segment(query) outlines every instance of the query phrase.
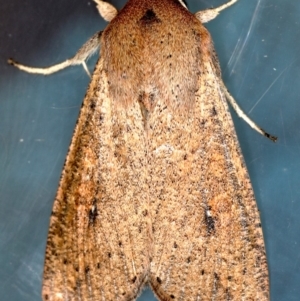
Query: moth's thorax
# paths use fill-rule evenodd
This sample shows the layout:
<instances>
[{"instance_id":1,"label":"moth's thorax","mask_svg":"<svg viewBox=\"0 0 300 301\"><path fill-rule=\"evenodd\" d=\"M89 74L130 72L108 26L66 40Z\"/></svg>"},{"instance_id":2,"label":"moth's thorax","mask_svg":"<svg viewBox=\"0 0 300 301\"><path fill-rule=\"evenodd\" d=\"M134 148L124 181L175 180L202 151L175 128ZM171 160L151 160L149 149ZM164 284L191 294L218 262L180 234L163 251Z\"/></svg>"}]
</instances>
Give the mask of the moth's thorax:
<instances>
[{"instance_id":1,"label":"moth's thorax","mask_svg":"<svg viewBox=\"0 0 300 301\"><path fill-rule=\"evenodd\" d=\"M190 106L193 102L198 86L197 82L201 71L201 62L210 56L213 48L209 33L204 27L179 1L169 0L162 1L158 0L131 0L110 23L102 35L101 54L108 77L112 98L126 105L145 97L146 107L150 108L154 106L158 98L164 98L167 104L176 108L180 106Z\"/></svg>"}]
</instances>

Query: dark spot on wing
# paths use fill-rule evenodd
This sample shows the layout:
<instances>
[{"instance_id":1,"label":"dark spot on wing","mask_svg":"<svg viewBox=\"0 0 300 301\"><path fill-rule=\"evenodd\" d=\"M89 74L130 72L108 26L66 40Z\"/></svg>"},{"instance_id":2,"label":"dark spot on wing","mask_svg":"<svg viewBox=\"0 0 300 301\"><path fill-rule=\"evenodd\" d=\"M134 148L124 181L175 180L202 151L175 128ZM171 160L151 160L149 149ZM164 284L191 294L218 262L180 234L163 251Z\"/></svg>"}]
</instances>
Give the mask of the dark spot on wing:
<instances>
[{"instance_id":1,"label":"dark spot on wing","mask_svg":"<svg viewBox=\"0 0 300 301\"><path fill-rule=\"evenodd\" d=\"M96 104L94 100L92 100L90 104L90 108L93 112L96 106Z\"/></svg>"},{"instance_id":2,"label":"dark spot on wing","mask_svg":"<svg viewBox=\"0 0 300 301\"><path fill-rule=\"evenodd\" d=\"M221 279L220 278L218 274L216 273L214 273L214 277L216 281L217 279L217 281Z\"/></svg>"},{"instance_id":3,"label":"dark spot on wing","mask_svg":"<svg viewBox=\"0 0 300 301\"><path fill-rule=\"evenodd\" d=\"M209 236L210 235L214 233L215 231L215 223L214 219L211 214L210 207L207 208L209 209L205 210L205 215L204 220L207 228L207 232Z\"/></svg>"},{"instance_id":4,"label":"dark spot on wing","mask_svg":"<svg viewBox=\"0 0 300 301\"><path fill-rule=\"evenodd\" d=\"M230 291L230 288L227 287L225 290L226 296L226 301L229 300L227 301L233 300L233 296Z\"/></svg>"},{"instance_id":5,"label":"dark spot on wing","mask_svg":"<svg viewBox=\"0 0 300 301\"><path fill-rule=\"evenodd\" d=\"M94 224L97 216L98 216L97 206L96 204L96 200L94 200L93 204L90 210L89 211L89 217L88 215L89 221L89 225Z\"/></svg>"},{"instance_id":6,"label":"dark spot on wing","mask_svg":"<svg viewBox=\"0 0 300 301\"><path fill-rule=\"evenodd\" d=\"M214 106L212 109L212 116L216 116L217 114L217 112Z\"/></svg>"}]
</instances>

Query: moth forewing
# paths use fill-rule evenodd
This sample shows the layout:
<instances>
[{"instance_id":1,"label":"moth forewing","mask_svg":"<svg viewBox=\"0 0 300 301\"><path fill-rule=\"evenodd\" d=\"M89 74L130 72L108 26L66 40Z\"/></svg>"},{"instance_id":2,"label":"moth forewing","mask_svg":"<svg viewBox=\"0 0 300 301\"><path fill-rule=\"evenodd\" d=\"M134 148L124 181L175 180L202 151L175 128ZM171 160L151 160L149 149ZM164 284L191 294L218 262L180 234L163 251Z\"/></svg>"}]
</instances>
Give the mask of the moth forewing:
<instances>
[{"instance_id":1,"label":"moth forewing","mask_svg":"<svg viewBox=\"0 0 300 301\"><path fill-rule=\"evenodd\" d=\"M219 84L219 79L216 75L215 62L208 58L201 63L204 73L199 79L199 90L196 95L194 114L187 120L173 115L171 129L161 140L172 147L173 151L151 161L154 167L159 166L164 184L165 194L161 197L161 189L156 184L156 196L152 212L157 213L153 219L154 257L151 263L151 285L160 300L183 299L196 300L200 295L202 300L263 300L268 300L268 272L259 215L245 165L242 157L225 97ZM175 139L179 132L189 139ZM153 134L154 141L158 135Z\"/></svg>"},{"instance_id":2,"label":"moth forewing","mask_svg":"<svg viewBox=\"0 0 300 301\"><path fill-rule=\"evenodd\" d=\"M101 54L84 101L72 140L52 212L45 261L43 293L44 300L135 300L145 283L150 285L159 300L248 300L269 301L268 270L259 215L248 174L243 159L227 104L227 98L241 117L262 134L268 135L246 117L225 88L210 35L202 24L216 17L219 12L238 1L232 0L218 8L191 14L181 0L130 0L120 12L105 2L96 0L98 10L110 23L104 31L91 38L72 59L48 68L32 68L9 61L24 71L50 74L70 65L81 64L100 44Z\"/></svg>"},{"instance_id":3,"label":"moth forewing","mask_svg":"<svg viewBox=\"0 0 300 301\"><path fill-rule=\"evenodd\" d=\"M101 58L96 69L81 111L71 144L52 214L48 239L45 265L43 295L45 300L59 300L61 295L63 300L72 300L78 298L86 300L114 300L117 295L127 300L134 299L145 280L149 264L149 240L150 232L149 219L146 214L147 210L148 187L146 185L146 174L142 165L146 165L144 130L140 111L133 107L127 110L119 111L113 100L108 97L108 82ZM105 81L99 86L99 81ZM136 145L141 145L137 150Z\"/></svg>"}]
</instances>

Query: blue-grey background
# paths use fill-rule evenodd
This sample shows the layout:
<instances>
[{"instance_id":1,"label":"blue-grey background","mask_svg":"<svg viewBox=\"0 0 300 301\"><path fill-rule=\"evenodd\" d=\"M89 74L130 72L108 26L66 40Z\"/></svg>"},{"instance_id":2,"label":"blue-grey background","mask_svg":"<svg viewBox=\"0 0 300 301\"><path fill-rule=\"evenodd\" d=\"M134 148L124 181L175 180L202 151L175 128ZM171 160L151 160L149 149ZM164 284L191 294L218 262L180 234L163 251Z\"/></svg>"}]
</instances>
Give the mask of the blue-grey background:
<instances>
[{"instance_id":1,"label":"blue-grey background","mask_svg":"<svg viewBox=\"0 0 300 301\"><path fill-rule=\"evenodd\" d=\"M46 1L32 0L1 0L0 17L0 297L2 301L41 301L40 294L44 254L49 218L61 171L78 114L89 80L82 67L72 67L48 77L27 74L5 64L8 57L12 57L25 64L36 66L47 66L61 61L73 55L85 41L97 31L105 27L105 23L98 14L93 2L85 0L50 0ZM300 83L299 79L300 65L300 0L241 0L207 25L212 34L220 60L225 83L242 108L261 126L280 138L275 144L253 131L233 114L239 138L252 181L261 213L268 258L271 282L271 301L300 301ZM189 7L193 12L223 3L226 0L188 0ZM145 290L139 300L156 300L149 290ZM124 0L113 0L113 4L120 8L125 4ZM95 57L89 64L92 71Z\"/></svg>"}]
</instances>

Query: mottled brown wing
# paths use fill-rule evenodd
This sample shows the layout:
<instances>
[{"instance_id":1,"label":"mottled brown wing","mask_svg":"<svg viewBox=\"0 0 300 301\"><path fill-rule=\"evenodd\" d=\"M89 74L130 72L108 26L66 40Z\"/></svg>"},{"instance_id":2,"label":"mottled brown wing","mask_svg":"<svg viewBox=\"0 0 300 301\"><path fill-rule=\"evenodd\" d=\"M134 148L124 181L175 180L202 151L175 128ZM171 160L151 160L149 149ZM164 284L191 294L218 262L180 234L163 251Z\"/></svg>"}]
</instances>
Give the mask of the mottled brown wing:
<instances>
[{"instance_id":1,"label":"mottled brown wing","mask_svg":"<svg viewBox=\"0 0 300 301\"><path fill-rule=\"evenodd\" d=\"M151 207L154 249L154 253L151 264L150 283L159 300L183 300L220 301L231 300L264 301L269 300L268 289L268 273L263 239L259 215L248 174L242 156L219 76L218 65L214 60L212 52L208 57L203 51L199 61L201 73L198 83L199 89L196 93L195 104L186 115L179 110L159 109L166 106L163 102L158 105L151 116L148 135L151 142L149 166L152 175L151 196ZM210 37L204 35L205 29L201 35L202 50Z\"/></svg>"},{"instance_id":2,"label":"mottled brown wing","mask_svg":"<svg viewBox=\"0 0 300 301\"><path fill-rule=\"evenodd\" d=\"M140 110L133 106L127 110L118 110L116 103L109 98L107 79L100 60L95 72L81 111L64 169L52 213L48 238L44 272L43 299L52 301L61 300L65 301L82 300L86 301L111 300L133 300L146 280L146 275L149 268L149 224L147 215L149 211L145 202L148 196L148 189L146 185L144 164L146 165L144 128Z\"/></svg>"}]
</instances>

